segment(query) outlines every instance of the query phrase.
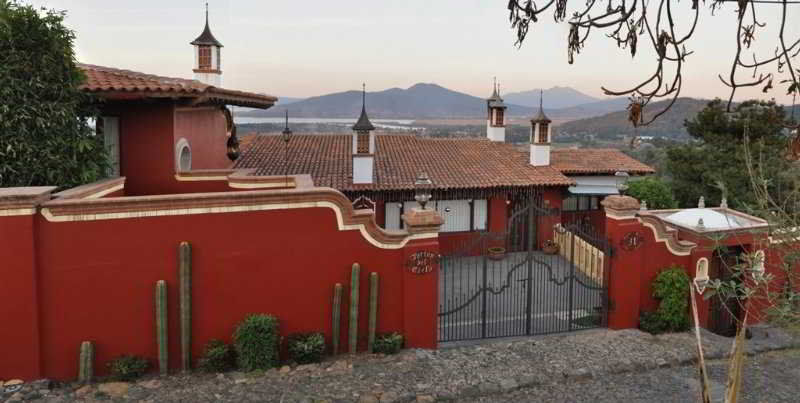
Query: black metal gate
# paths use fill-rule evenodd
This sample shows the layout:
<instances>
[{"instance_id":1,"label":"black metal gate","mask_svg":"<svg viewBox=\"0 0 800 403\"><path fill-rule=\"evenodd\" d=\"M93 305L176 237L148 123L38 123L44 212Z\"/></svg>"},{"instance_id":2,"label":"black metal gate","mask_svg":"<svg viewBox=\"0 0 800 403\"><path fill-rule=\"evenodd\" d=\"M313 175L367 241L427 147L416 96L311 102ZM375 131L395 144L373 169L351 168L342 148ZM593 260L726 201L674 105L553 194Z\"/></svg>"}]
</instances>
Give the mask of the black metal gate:
<instances>
[{"instance_id":1,"label":"black metal gate","mask_svg":"<svg viewBox=\"0 0 800 403\"><path fill-rule=\"evenodd\" d=\"M554 224L560 222L560 210L545 207L534 199L513 204L505 232L487 232L479 234L463 244L456 252L444 254L440 261L439 293L438 336L439 342L554 333L605 326L607 319L607 289L610 254L609 243L587 226L579 224ZM549 239L555 236L563 248L557 252L543 250L538 238Z\"/></svg>"}]
</instances>

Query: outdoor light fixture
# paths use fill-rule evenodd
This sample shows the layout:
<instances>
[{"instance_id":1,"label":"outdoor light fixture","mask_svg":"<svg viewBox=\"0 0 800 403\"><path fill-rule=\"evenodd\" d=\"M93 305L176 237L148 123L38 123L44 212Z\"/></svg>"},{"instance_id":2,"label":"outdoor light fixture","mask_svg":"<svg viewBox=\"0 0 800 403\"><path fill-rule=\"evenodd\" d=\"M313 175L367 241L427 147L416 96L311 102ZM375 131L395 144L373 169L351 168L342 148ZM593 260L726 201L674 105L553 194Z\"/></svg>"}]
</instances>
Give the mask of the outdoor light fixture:
<instances>
[{"instance_id":1,"label":"outdoor light fixture","mask_svg":"<svg viewBox=\"0 0 800 403\"><path fill-rule=\"evenodd\" d=\"M763 279L765 272L765 255L763 250L758 250L754 255L754 257L751 272L752 270L752 277L757 281Z\"/></svg>"},{"instance_id":2,"label":"outdoor light fixture","mask_svg":"<svg viewBox=\"0 0 800 403\"><path fill-rule=\"evenodd\" d=\"M285 166L284 164L286 187L290 186L288 178L289 174L289 149L288 145L292 135L292 131L288 126L288 108L285 112L285 127L282 132L281 137L285 145Z\"/></svg>"},{"instance_id":3,"label":"outdoor light fixture","mask_svg":"<svg viewBox=\"0 0 800 403\"><path fill-rule=\"evenodd\" d=\"M427 174L423 172L418 175L414 183L415 187L415 199L420 205L423 210L426 208L426 205L431 198L431 188L433 184Z\"/></svg>"},{"instance_id":4,"label":"outdoor light fixture","mask_svg":"<svg viewBox=\"0 0 800 403\"><path fill-rule=\"evenodd\" d=\"M708 262L707 258L700 258L697 263L696 268L696 272L695 277L693 281L695 288L699 294L703 294L710 280L708 274Z\"/></svg>"},{"instance_id":5,"label":"outdoor light fixture","mask_svg":"<svg viewBox=\"0 0 800 403\"><path fill-rule=\"evenodd\" d=\"M617 188L620 194L623 194L628 188L627 182L629 178L629 174L623 171L619 171L615 173L615 175L617 184Z\"/></svg>"},{"instance_id":6,"label":"outdoor light fixture","mask_svg":"<svg viewBox=\"0 0 800 403\"><path fill-rule=\"evenodd\" d=\"M240 154L239 143L236 133L235 128L234 128L231 134L227 140L227 156L229 160L233 161L237 160Z\"/></svg>"},{"instance_id":7,"label":"outdoor light fixture","mask_svg":"<svg viewBox=\"0 0 800 403\"><path fill-rule=\"evenodd\" d=\"M293 133L291 129L288 126L288 108L285 112L285 127L282 132L282 136L281 137L284 142L287 143L289 142Z\"/></svg>"}]
</instances>

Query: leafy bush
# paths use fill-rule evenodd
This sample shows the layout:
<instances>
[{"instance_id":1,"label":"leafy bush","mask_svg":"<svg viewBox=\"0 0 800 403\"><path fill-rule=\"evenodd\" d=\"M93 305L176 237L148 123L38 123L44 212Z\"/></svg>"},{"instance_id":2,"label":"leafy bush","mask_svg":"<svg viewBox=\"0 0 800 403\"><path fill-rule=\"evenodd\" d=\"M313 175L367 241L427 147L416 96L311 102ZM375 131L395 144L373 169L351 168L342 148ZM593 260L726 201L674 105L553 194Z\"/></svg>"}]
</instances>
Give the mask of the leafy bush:
<instances>
[{"instance_id":1,"label":"leafy bush","mask_svg":"<svg viewBox=\"0 0 800 403\"><path fill-rule=\"evenodd\" d=\"M404 342L404 338L402 334L395 332L392 333L377 335L374 343L373 350L375 353L394 354L398 352L403 348Z\"/></svg>"},{"instance_id":2,"label":"leafy bush","mask_svg":"<svg viewBox=\"0 0 800 403\"><path fill-rule=\"evenodd\" d=\"M657 313L653 312L642 312L640 316L640 320L639 325L640 329L646 332L653 334L659 334L665 332L666 330L665 322L662 321Z\"/></svg>"},{"instance_id":3,"label":"leafy bush","mask_svg":"<svg viewBox=\"0 0 800 403\"><path fill-rule=\"evenodd\" d=\"M649 209L673 209L679 206L673 195L672 190L666 182L656 177L647 177L642 179L628 182L629 188L625 193L641 201L646 201Z\"/></svg>"},{"instance_id":4,"label":"leafy bush","mask_svg":"<svg viewBox=\"0 0 800 403\"><path fill-rule=\"evenodd\" d=\"M259 314L247 316L237 327L233 336L235 350L238 364L241 370L249 372L258 369L265 370L277 366L278 362L278 351L279 343L278 320L271 315Z\"/></svg>"},{"instance_id":5,"label":"leafy bush","mask_svg":"<svg viewBox=\"0 0 800 403\"><path fill-rule=\"evenodd\" d=\"M119 381L130 381L140 377L146 373L150 365L147 359L133 355L124 355L108 363L112 378Z\"/></svg>"},{"instance_id":6,"label":"leafy bush","mask_svg":"<svg viewBox=\"0 0 800 403\"><path fill-rule=\"evenodd\" d=\"M640 322L640 328L651 333L686 331L689 327L689 277L680 266L673 265L665 269L658 275L653 283L653 296L660 301L658 310L653 313L643 313Z\"/></svg>"},{"instance_id":7,"label":"leafy bush","mask_svg":"<svg viewBox=\"0 0 800 403\"><path fill-rule=\"evenodd\" d=\"M209 372L223 372L231 370L235 367L235 357L234 352L231 346L219 340L213 339L205 347L204 355L199 361L199 368L204 371Z\"/></svg>"},{"instance_id":8,"label":"leafy bush","mask_svg":"<svg viewBox=\"0 0 800 403\"><path fill-rule=\"evenodd\" d=\"M306 364L320 361L325 351L325 342L324 335L320 333L301 333L289 336L288 341L288 351L292 359L299 364Z\"/></svg>"}]
</instances>

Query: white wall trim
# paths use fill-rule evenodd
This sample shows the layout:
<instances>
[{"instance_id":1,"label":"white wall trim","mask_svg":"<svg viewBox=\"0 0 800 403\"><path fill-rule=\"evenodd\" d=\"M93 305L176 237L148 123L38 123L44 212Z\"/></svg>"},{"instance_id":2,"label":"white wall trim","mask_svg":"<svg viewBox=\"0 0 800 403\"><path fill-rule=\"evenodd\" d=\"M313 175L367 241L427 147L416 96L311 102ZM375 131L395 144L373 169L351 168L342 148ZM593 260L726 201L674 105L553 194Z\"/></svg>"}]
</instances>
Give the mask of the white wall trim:
<instances>
[{"instance_id":1,"label":"white wall trim","mask_svg":"<svg viewBox=\"0 0 800 403\"><path fill-rule=\"evenodd\" d=\"M107 195L123 189L124 189L124 183L120 183L116 185L107 189L102 190L84 197L86 199L92 199L101 198Z\"/></svg>"},{"instance_id":2,"label":"white wall trim","mask_svg":"<svg viewBox=\"0 0 800 403\"><path fill-rule=\"evenodd\" d=\"M19 209L6 209L4 210L0 209L0 217L18 216L33 215L37 212L35 208L21 208Z\"/></svg>"},{"instance_id":3,"label":"white wall trim","mask_svg":"<svg viewBox=\"0 0 800 403\"><path fill-rule=\"evenodd\" d=\"M666 237L660 237L657 228L653 224L645 222L640 219L637 220L644 226L650 229L653 233L656 242L661 242L665 243L666 247L673 255L680 256L689 256L691 253L691 251L683 252L674 250L671 246L671 244Z\"/></svg>"},{"instance_id":4,"label":"white wall trim","mask_svg":"<svg viewBox=\"0 0 800 403\"><path fill-rule=\"evenodd\" d=\"M412 234L404 238L401 242L394 244L383 243L372 237L364 224L344 224L342 212L338 205L327 201L319 201L317 202L307 202L235 206L225 207L202 207L182 209L168 209L149 211L137 211L129 212L55 216L51 213L49 208L42 208L41 213L49 222L75 222L155 217L206 214L233 213L239 212L310 208L331 208L335 213L339 231L358 230L365 239L372 245L382 249L402 249L410 240L438 238L438 233L430 233Z\"/></svg>"}]
</instances>

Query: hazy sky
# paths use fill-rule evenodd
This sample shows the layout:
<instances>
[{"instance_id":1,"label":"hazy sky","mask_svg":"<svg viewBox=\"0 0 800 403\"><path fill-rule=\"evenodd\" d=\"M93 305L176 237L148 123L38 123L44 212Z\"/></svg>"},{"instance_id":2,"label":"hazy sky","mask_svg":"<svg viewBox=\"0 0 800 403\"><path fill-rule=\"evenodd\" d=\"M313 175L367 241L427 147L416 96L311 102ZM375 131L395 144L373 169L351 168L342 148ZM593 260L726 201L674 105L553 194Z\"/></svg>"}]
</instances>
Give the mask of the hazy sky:
<instances>
[{"instance_id":1,"label":"hazy sky","mask_svg":"<svg viewBox=\"0 0 800 403\"><path fill-rule=\"evenodd\" d=\"M432 82L477 96L488 96L493 76L497 76L505 92L555 86L570 86L591 95L602 97L601 85L620 90L651 74L654 56L644 51L632 61L628 50L619 49L598 30L572 66L567 63L566 47L567 24L554 24L551 11L534 27L522 49L514 48L515 33L509 26L505 0L267 0L209 0L212 32L224 45L222 56L223 86L283 96L302 97L360 88L362 80L371 91L395 87L406 88L418 82ZM189 44L203 29L205 0L37 0L30 3L68 11L66 22L77 33L77 53L83 62L179 77L191 77L193 51ZM727 97L728 92L716 75L728 75L735 45L735 7L732 3L712 17L705 5L695 37L688 48L697 52L690 56L684 71L683 95L698 97ZM760 34L762 54L769 55L776 44L773 31ZM766 95L757 90L749 90L739 97L774 97L780 102L792 102L779 90ZM690 0L675 3L677 20L688 20ZM759 15L774 27L779 7L768 6ZM645 37L640 38L640 48L645 47Z\"/></svg>"}]
</instances>

